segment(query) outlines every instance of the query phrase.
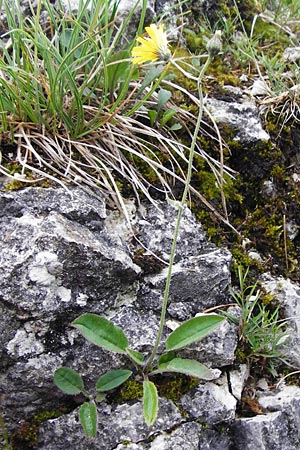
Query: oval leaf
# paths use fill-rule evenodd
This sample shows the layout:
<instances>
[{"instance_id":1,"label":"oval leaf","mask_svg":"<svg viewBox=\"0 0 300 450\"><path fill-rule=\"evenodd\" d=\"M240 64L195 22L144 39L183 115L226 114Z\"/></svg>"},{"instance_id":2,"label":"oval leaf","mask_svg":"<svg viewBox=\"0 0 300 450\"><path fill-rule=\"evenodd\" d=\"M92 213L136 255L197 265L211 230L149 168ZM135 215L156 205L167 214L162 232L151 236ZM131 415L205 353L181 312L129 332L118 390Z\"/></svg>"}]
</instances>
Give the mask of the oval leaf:
<instances>
[{"instance_id":1,"label":"oval leaf","mask_svg":"<svg viewBox=\"0 0 300 450\"><path fill-rule=\"evenodd\" d=\"M150 85L152 81L159 77L159 76L164 69L162 65L160 65L156 66L154 65L150 67L150 68L146 73L145 75L142 83L136 94L136 96L139 96L145 88L146 87Z\"/></svg>"},{"instance_id":2,"label":"oval leaf","mask_svg":"<svg viewBox=\"0 0 300 450\"><path fill-rule=\"evenodd\" d=\"M99 378L96 383L96 390L99 392L103 392L108 391L117 387L123 383L131 376L132 372L133 371L127 370L116 369L106 373Z\"/></svg>"},{"instance_id":3,"label":"oval leaf","mask_svg":"<svg viewBox=\"0 0 300 450\"><path fill-rule=\"evenodd\" d=\"M195 360L178 358L174 358L168 362L160 364L157 370L150 373L152 374L166 372L172 372L181 373L190 376L195 377L206 380L211 380L215 378L214 374L209 368Z\"/></svg>"},{"instance_id":4,"label":"oval leaf","mask_svg":"<svg viewBox=\"0 0 300 450\"><path fill-rule=\"evenodd\" d=\"M163 116L160 122L160 126L162 127L178 112L175 110L171 109L167 109L163 115Z\"/></svg>"},{"instance_id":5,"label":"oval leaf","mask_svg":"<svg viewBox=\"0 0 300 450\"><path fill-rule=\"evenodd\" d=\"M92 402L87 402L83 404L82 404L79 410L79 416L80 422L86 435L90 437L96 437L97 431L97 412L96 405Z\"/></svg>"},{"instance_id":6,"label":"oval leaf","mask_svg":"<svg viewBox=\"0 0 300 450\"><path fill-rule=\"evenodd\" d=\"M224 319L224 317L214 314L208 314L193 318L185 322L172 332L168 337L166 341L166 348L168 351L182 348L194 342L198 341L202 339L212 332Z\"/></svg>"},{"instance_id":7,"label":"oval leaf","mask_svg":"<svg viewBox=\"0 0 300 450\"><path fill-rule=\"evenodd\" d=\"M128 348L126 351L128 356L136 363L140 365L143 365L144 363L144 356L143 354L139 352Z\"/></svg>"},{"instance_id":8,"label":"oval leaf","mask_svg":"<svg viewBox=\"0 0 300 450\"><path fill-rule=\"evenodd\" d=\"M72 325L77 328L86 339L95 344L107 350L118 353L126 353L126 349L128 346L128 341L125 335L121 329L105 318L99 316L91 313L87 313L82 315L73 321Z\"/></svg>"},{"instance_id":9,"label":"oval leaf","mask_svg":"<svg viewBox=\"0 0 300 450\"><path fill-rule=\"evenodd\" d=\"M180 130L182 127L182 125L181 124L176 122L176 123L172 125L169 129L169 130L174 131Z\"/></svg>"},{"instance_id":10,"label":"oval leaf","mask_svg":"<svg viewBox=\"0 0 300 450\"><path fill-rule=\"evenodd\" d=\"M61 367L55 371L54 376L54 383L59 389L65 393L72 395L76 395L82 392L84 385L83 381L81 377L78 373L71 369L66 367Z\"/></svg>"},{"instance_id":11,"label":"oval leaf","mask_svg":"<svg viewBox=\"0 0 300 450\"><path fill-rule=\"evenodd\" d=\"M157 97L158 102L157 105L157 111L159 112L161 109L167 102L171 97L171 92L165 89L161 88L158 92Z\"/></svg>"},{"instance_id":12,"label":"oval leaf","mask_svg":"<svg viewBox=\"0 0 300 450\"><path fill-rule=\"evenodd\" d=\"M143 383L143 407L144 417L147 425L150 426L155 422L157 416L158 408L158 396L156 387L154 383L146 379Z\"/></svg>"}]
</instances>

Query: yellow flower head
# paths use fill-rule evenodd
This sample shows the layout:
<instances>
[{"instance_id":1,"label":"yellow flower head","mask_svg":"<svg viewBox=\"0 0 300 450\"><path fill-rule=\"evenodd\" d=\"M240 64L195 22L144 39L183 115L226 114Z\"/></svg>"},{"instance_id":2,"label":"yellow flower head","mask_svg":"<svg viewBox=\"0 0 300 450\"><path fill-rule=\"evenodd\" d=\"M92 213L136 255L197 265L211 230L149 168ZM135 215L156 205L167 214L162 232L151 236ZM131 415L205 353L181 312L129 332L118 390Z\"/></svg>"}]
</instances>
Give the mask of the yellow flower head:
<instances>
[{"instance_id":1,"label":"yellow flower head","mask_svg":"<svg viewBox=\"0 0 300 450\"><path fill-rule=\"evenodd\" d=\"M133 64L139 64L141 63L159 60L164 61L169 61L171 57L171 53L169 49L166 33L164 32L163 25L158 26L152 23L149 27L145 27L146 32L148 33L149 37L144 38L142 37L138 37L137 40L141 45L137 46L132 49Z\"/></svg>"}]
</instances>

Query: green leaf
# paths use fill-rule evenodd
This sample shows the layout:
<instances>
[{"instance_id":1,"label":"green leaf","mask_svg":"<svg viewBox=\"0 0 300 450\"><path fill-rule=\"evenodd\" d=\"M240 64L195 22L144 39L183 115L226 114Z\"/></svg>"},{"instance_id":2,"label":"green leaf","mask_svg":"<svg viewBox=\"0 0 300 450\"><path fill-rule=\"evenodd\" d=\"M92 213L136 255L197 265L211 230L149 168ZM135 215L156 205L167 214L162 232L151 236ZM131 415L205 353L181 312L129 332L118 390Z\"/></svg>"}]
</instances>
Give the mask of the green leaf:
<instances>
[{"instance_id":1,"label":"green leaf","mask_svg":"<svg viewBox=\"0 0 300 450\"><path fill-rule=\"evenodd\" d=\"M207 380L210 380L214 378L214 374L209 368L195 360L178 358L174 358L168 362L160 363L158 367L155 371L151 372L151 374L166 372L171 372L182 373L186 375L195 377Z\"/></svg>"},{"instance_id":2,"label":"green leaf","mask_svg":"<svg viewBox=\"0 0 300 450\"><path fill-rule=\"evenodd\" d=\"M137 351L135 351L131 349L127 348L126 351L127 355L136 363L140 365L143 365L144 363L144 355L141 353Z\"/></svg>"},{"instance_id":3,"label":"green leaf","mask_svg":"<svg viewBox=\"0 0 300 450\"><path fill-rule=\"evenodd\" d=\"M202 339L212 332L225 318L215 314L208 314L193 318L185 322L172 332L168 337L166 341L166 347L167 351L179 349L189 345L194 342L198 341Z\"/></svg>"},{"instance_id":4,"label":"green leaf","mask_svg":"<svg viewBox=\"0 0 300 450\"><path fill-rule=\"evenodd\" d=\"M82 404L79 410L79 416L80 422L83 428L86 435L90 437L96 437L97 431L97 410L96 405L92 402L87 402L83 404Z\"/></svg>"},{"instance_id":5,"label":"green leaf","mask_svg":"<svg viewBox=\"0 0 300 450\"><path fill-rule=\"evenodd\" d=\"M153 110L148 110L148 114L150 121L150 125L153 126L155 122L157 115L157 111Z\"/></svg>"},{"instance_id":6,"label":"green leaf","mask_svg":"<svg viewBox=\"0 0 300 450\"><path fill-rule=\"evenodd\" d=\"M55 371L54 376L54 382L57 387L62 391L67 394L74 395L81 393L84 386L83 380L79 374L73 370L69 368L65 367L61 367Z\"/></svg>"},{"instance_id":7,"label":"green leaf","mask_svg":"<svg viewBox=\"0 0 300 450\"><path fill-rule=\"evenodd\" d=\"M155 422L157 416L158 408L158 396L156 387L154 383L146 379L143 383L143 407L144 417L147 425L150 426Z\"/></svg>"},{"instance_id":8,"label":"green leaf","mask_svg":"<svg viewBox=\"0 0 300 450\"><path fill-rule=\"evenodd\" d=\"M108 83L111 94L119 82L119 81L123 81L126 77L131 64L129 60L128 62L129 54L127 50L123 50L110 57L108 61L106 61L106 66Z\"/></svg>"},{"instance_id":9,"label":"green leaf","mask_svg":"<svg viewBox=\"0 0 300 450\"><path fill-rule=\"evenodd\" d=\"M60 34L60 45L61 45L67 48L69 45L71 40L72 32L70 29L64 29Z\"/></svg>"},{"instance_id":10,"label":"green leaf","mask_svg":"<svg viewBox=\"0 0 300 450\"><path fill-rule=\"evenodd\" d=\"M159 357L158 362L158 366L159 366L168 362L177 357L175 352L169 352L164 354L163 354Z\"/></svg>"},{"instance_id":11,"label":"green leaf","mask_svg":"<svg viewBox=\"0 0 300 450\"><path fill-rule=\"evenodd\" d=\"M162 118L160 122L160 126L162 127L175 115L177 111L173 109L167 109L164 113Z\"/></svg>"},{"instance_id":12,"label":"green leaf","mask_svg":"<svg viewBox=\"0 0 300 450\"><path fill-rule=\"evenodd\" d=\"M164 69L165 68L161 65L155 66L156 65L152 66L151 67L147 72L144 77L144 79L136 95L139 96L144 89L149 85L156 79L158 78L161 73Z\"/></svg>"},{"instance_id":13,"label":"green leaf","mask_svg":"<svg viewBox=\"0 0 300 450\"><path fill-rule=\"evenodd\" d=\"M86 339L95 344L107 350L118 353L125 353L128 346L128 341L122 330L107 319L91 313L87 313L82 315L73 321L72 325L77 328Z\"/></svg>"},{"instance_id":14,"label":"green leaf","mask_svg":"<svg viewBox=\"0 0 300 450\"><path fill-rule=\"evenodd\" d=\"M117 370L112 370L103 375L97 380L96 385L96 389L97 391L102 392L108 391L115 388L123 383L130 377L132 373L130 370L126 370L116 369Z\"/></svg>"},{"instance_id":15,"label":"green leaf","mask_svg":"<svg viewBox=\"0 0 300 450\"><path fill-rule=\"evenodd\" d=\"M105 399L106 398L106 394L101 392L99 392L96 394L95 401L99 403Z\"/></svg>"},{"instance_id":16,"label":"green leaf","mask_svg":"<svg viewBox=\"0 0 300 450\"><path fill-rule=\"evenodd\" d=\"M159 112L165 104L171 97L171 92L165 89L161 88L158 92L158 98L157 111Z\"/></svg>"},{"instance_id":17,"label":"green leaf","mask_svg":"<svg viewBox=\"0 0 300 450\"><path fill-rule=\"evenodd\" d=\"M169 130L174 131L176 131L182 129L182 125L180 123L176 123L172 125L169 129Z\"/></svg>"}]
</instances>

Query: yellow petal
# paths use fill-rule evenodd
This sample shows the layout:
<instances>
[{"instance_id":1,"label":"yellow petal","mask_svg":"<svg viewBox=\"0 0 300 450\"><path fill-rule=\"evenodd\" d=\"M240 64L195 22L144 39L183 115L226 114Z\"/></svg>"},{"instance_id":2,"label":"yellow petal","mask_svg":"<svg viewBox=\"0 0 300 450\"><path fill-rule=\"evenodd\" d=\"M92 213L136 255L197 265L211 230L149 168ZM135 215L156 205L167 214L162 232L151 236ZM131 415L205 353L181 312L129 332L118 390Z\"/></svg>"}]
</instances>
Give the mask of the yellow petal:
<instances>
[{"instance_id":1,"label":"yellow petal","mask_svg":"<svg viewBox=\"0 0 300 450\"><path fill-rule=\"evenodd\" d=\"M150 26L145 28L146 31L149 37L138 37L137 40L141 45L133 48L132 51L133 63L137 64L150 61L155 61L159 59L166 61L171 57L171 54L168 45L167 37L162 24L158 28L156 24L151 24Z\"/></svg>"}]
</instances>

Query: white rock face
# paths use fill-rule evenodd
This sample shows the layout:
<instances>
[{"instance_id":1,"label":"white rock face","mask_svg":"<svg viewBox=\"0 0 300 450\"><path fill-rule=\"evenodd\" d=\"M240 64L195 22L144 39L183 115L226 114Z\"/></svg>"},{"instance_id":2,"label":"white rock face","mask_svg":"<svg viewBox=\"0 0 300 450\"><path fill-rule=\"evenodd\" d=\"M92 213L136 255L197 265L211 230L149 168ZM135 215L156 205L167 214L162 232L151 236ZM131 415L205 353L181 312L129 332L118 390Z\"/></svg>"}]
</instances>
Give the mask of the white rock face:
<instances>
[{"instance_id":1,"label":"white rock face","mask_svg":"<svg viewBox=\"0 0 300 450\"><path fill-rule=\"evenodd\" d=\"M280 387L277 391L273 392L268 392L260 395L258 401L261 407L266 410L275 411L282 409L282 407L287 407L295 410L295 407L299 409L300 403L300 388L297 386L290 386L280 385ZM300 414L300 411L297 412Z\"/></svg>"},{"instance_id":2,"label":"white rock face","mask_svg":"<svg viewBox=\"0 0 300 450\"><path fill-rule=\"evenodd\" d=\"M232 370L230 371L229 376L232 393L232 394L236 399L241 400L242 396L242 394L246 381L249 376L249 369L246 364L242 364L238 369Z\"/></svg>"},{"instance_id":3,"label":"white rock face","mask_svg":"<svg viewBox=\"0 0 300 450\"><path fill-rule=\"evenodd\" d=\"M226 381L220 385L210 382L207 383L201 384L191 393L184 395L179 402L180 406L186 411L190 418L195 419L201 419L204 423L213 424L229 420L234 418L237 401L230 393Z\"/></svg>"},{"instance_id":4,"label":"white rock face","mask_svg":"<svg viewBox=\"0 0 300 450\"><path fill-rule=\"evenodd\" d=\"M263 128L258 113L256 105L252 102L248 100L240 102L228 102L211 98L207 98L206 106L216 121L222 123L229 125L235 132L234 140L244 143L256 143L260 141L270 141L270 136Z\"/></svg>"},{"instance_id":5,"label":"white rock face","mask_svg":"<svg viewBox=\"0 0 300 450\"><path fill-rule=\"evenodd\" d=\"M37 341L33 333L28 333L24 330L19 329L21 330L17 330L16 334L12 340L7 343L6 347L8 354L18 357L21 357L30 354L30 355L35 354L40 354L44 352L44 347L41 342Z\"/></svg>"},{"instance_id":6,"label":"white rock face","mask_svg":"<svg viewBox=\"0 0 300 450\"><path fill-rule=\"evenodd\" d=\"M264 393L260 395L258 400L261 407L265 409L269 413L248 418L238 419L234 425L235 431L236 450L299 450L300 420L300 388L295 386L283 386L276 392Z\"/></svg>"}]
</instances>

